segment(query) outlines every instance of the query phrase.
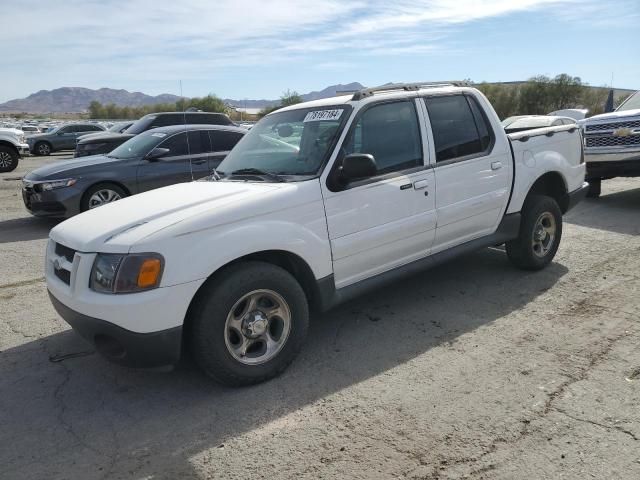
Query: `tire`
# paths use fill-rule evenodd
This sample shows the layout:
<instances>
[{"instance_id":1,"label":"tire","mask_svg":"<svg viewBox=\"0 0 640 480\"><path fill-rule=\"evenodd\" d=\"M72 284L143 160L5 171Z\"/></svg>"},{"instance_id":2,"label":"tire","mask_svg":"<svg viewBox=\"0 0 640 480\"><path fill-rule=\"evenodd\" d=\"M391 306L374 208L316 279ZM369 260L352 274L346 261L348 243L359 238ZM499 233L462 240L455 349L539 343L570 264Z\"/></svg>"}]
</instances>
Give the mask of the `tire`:
<instances>
[{"instance_id":1,"label":"tire","mask_svg":"<svg viewBox=\"0 0 640 480\"><path fill-rule=\"evenodd\" d=\"M10 172L16 169L18 165L19 161L19 156L17 152L11 147L5 146L0 145L0 173Z\"/></svg>"},{"instance_id":2,"label":"tire","mask_svg":"<svg viewBox=\"0 0 640 480\"><path fill-rule=\"evenodd\" d=\"M92 186L84 192L81 202L80 209L83 212L104 205L104 204L119 200L128 196L127 192L124 189L117 185L112 183L100 183ZM100 197L104 200L99 204L96 197ZM104 195L100 194L105 191Z\"/></svg>"},{"instance_id":3,"label":"tire","mask_svg":"<svg viewBox=\"0 0 640 480\"><path fill-rule=\"evenodd\" d=\"M42 141L36 143L33 150L33 153L38 156L49 156L52 151L52 145L47 142Z\"/></svg>"},{"instance_id":4,"label":"tire","mask_svg":"<svg viewBox=\"0 0 640 480\"><path fill-rule=\"evenodd\" d=\"M589 183L589 188L587 193L587 197L590 198L596 198L600 197L601 193L601 179L593 179L588 181Z\"/></svg>"},{"instance_id":5,"label":"tire","mask_svg":"<svg viewBox=\"0 0 640 480\"><path fill-rule=\"evenodd\" d=\"M551 197L540 195L531 195L526 200L523 207L519 236L515 239L506 243L506 250L509 260L517 267L528 270L538 270L543 268L551 262L555 255L559 246L562 235L562 213L556 201Z\"/></svg>"},{"instance_id":6,"label":"tire","mask_svg":"<svg viewBox=\"0 0 640 480\"><path fill-rule=\"evenodd\" d=\"M217 382L228 386L237 387L260 383L277 376L284 371L297 355L306 337L309 321L309 312L307 298L301 286L289 272L277 266L262 262L244 262L229 267L207 283L199 293L190 311L187 340L191 354L198 365L208 376ZM280 345L269 352L266 341L268 335L273 345ZM269 311L277 308L283 317L271 316ZM264 333L260 335L259 321L265 322L262 326ZM268 296L274 293L278 296L277 302ZM257 303L251 304L250 299L257 295ZM286 312L289 312L288 325L286 319Z\"/></svg>"}]
</instances>

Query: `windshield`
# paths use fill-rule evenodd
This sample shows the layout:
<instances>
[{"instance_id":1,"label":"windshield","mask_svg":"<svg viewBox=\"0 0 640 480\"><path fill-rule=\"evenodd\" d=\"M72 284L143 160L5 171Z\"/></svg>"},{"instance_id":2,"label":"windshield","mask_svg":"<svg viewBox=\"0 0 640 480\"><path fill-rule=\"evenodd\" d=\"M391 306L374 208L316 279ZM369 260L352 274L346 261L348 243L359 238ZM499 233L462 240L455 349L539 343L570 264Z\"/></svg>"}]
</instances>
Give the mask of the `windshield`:
<instances>
[{"instance_id":1,"label":"windshield","mask_svg":"<svg viewBox=\"0 0 640 480\"><path fill-rule=\"evenodd\" d=\"M137 134L144 132L150 124L156 117L155 115L146 115L135 122L128 128L122 133L133 134Z\"/></svg>"},{"instance_id":2,"label":"windshield","mask_svg":"<svg viewBox=\"0 0 640 480\"><path fill-rule=\"evenodd\" d=\"M146 132L130 139L113 150L108 156L113 158L126 159L141 157L148 153L167 137L167 133L151 132L153 133Z\"/></svg>"},{"instance_id":3,"label":"windshield","mask_svg":"<svg viewBox=\"0 0 640 480\"><path fill-rule=\"evenodd\" d=\"M270 114L258 122L233 149L218 168L220 174L230 174L235 171L247 169L257 169L268 174L303 176L316 175L322 166L334 145L343 125L348 118L351 107L346 104L333 107L299 109Z\"/></svg>"},{"instance_id":4,"label":"windshield","mask_svg":"<svg viewBox=\"0 0 640 480\"><path fill-rule=\"evenodd\" d=\"M631 110L640 109L640 90L627 99L623 104L616 109L616 111L624 111Z\"/></svg>"}]
</instances>

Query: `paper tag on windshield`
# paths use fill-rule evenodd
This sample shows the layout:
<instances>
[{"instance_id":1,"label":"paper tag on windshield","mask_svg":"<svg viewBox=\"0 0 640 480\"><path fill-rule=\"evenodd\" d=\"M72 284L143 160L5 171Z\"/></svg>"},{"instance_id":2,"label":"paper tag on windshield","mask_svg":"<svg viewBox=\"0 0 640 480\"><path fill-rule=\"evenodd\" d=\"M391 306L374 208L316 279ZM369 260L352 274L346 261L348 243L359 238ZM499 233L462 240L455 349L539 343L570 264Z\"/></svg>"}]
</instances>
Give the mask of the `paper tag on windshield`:
<instances>
[{"instance_id":1,"label":"paper tag on windshield","mask_svg":"<svg viewBox=\"0 0 640 480\"><path fill-rule=\"evenodd\" d=\"M303 122L323 121L338 120L341 116L343 109L335 109L331 110L324 110L312 111L307 114L304 119Z\"/></svg>"},{"instance_id":2,"label":"paper tag on windshield","mask_svg":"<svg viewBox=\"0 0 640 480\"><path fill-rule=\"evenodd\" d=\"M165 137L168 134L162 133L154 133L152 134L151 135L151 136L161 138Z\"/></svg>"}]
</instances>

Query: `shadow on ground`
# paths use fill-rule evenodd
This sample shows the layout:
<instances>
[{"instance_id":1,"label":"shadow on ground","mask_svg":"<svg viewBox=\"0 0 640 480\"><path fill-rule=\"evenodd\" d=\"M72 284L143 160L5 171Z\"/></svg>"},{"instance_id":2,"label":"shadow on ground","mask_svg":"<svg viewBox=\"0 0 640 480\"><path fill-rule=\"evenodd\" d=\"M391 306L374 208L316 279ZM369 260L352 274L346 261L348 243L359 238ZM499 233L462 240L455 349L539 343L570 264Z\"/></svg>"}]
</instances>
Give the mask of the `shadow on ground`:
<instances>
[{"instance_id":1,"label":"shadow on ground","mask_svg":"<svg viewBox=\"0 0 640 480\"><path fill-rule=\"evenodd\" d=\"M531 302L535 297L553 287L568 270L556 262L538 273L522 272L511 267L502 251L488 248L375 292L313 319L309 337L300 357L280 378L258 386L233 390L213 384L190 365L168 373L126 369L109 364L95 354L52 363L49 356L86 351L88 346L71 331L65 331L0 352L0 445L0 463L7 478L185 478L198 477L189 459L203 451L221 446L229 439L284 416L329 395L380 374L439 346L450 347L459 336L491 323Z\"/></svg>"},{"instance_id":2,"label":"shadow on ground","mask_svg":"<svg viewBox=\"0 0 640 480\"><path fill-rule=\"evenodd\" d=\"M640 235L640 188L636 188L603 195L596 199L587 198L566 215L565 219L567 223L619 233L633 235Z\"/></svg>"},{"instance_id":3,"label":"shadow on ground","mask_svg":"<svg viewBox=\"0 0 640 480\"><path fill-rule=\"evenodd\" d=\"M20 218L0 221L0 244L5 243L34 240L47 238L51 229L63 220L59 219L54 219L31 217Z\"/></svg>"}]
</instances>

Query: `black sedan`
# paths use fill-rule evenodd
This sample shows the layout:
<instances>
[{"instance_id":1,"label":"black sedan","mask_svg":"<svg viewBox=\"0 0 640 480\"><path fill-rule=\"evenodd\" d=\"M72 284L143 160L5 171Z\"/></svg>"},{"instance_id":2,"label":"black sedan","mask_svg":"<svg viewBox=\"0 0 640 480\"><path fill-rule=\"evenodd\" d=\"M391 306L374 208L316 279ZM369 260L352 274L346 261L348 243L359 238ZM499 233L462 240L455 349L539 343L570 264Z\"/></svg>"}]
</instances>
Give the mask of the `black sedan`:
<instances>
[{"instance_id":1,"label":"black sedan","mask_svg":"<svg viewBox=\"0 0 640 480\"><path fill-rule=\"evenodd\" d=\"M173 184L195 180L210 175L228 153L248 130L238 127L203 125L180 125L149 130L128 140L107 155L96 155L48 164L30 172L23 179L22 195L26 208L35 216L68 217L130 195Z\"/></svg>"}]
</instances>

